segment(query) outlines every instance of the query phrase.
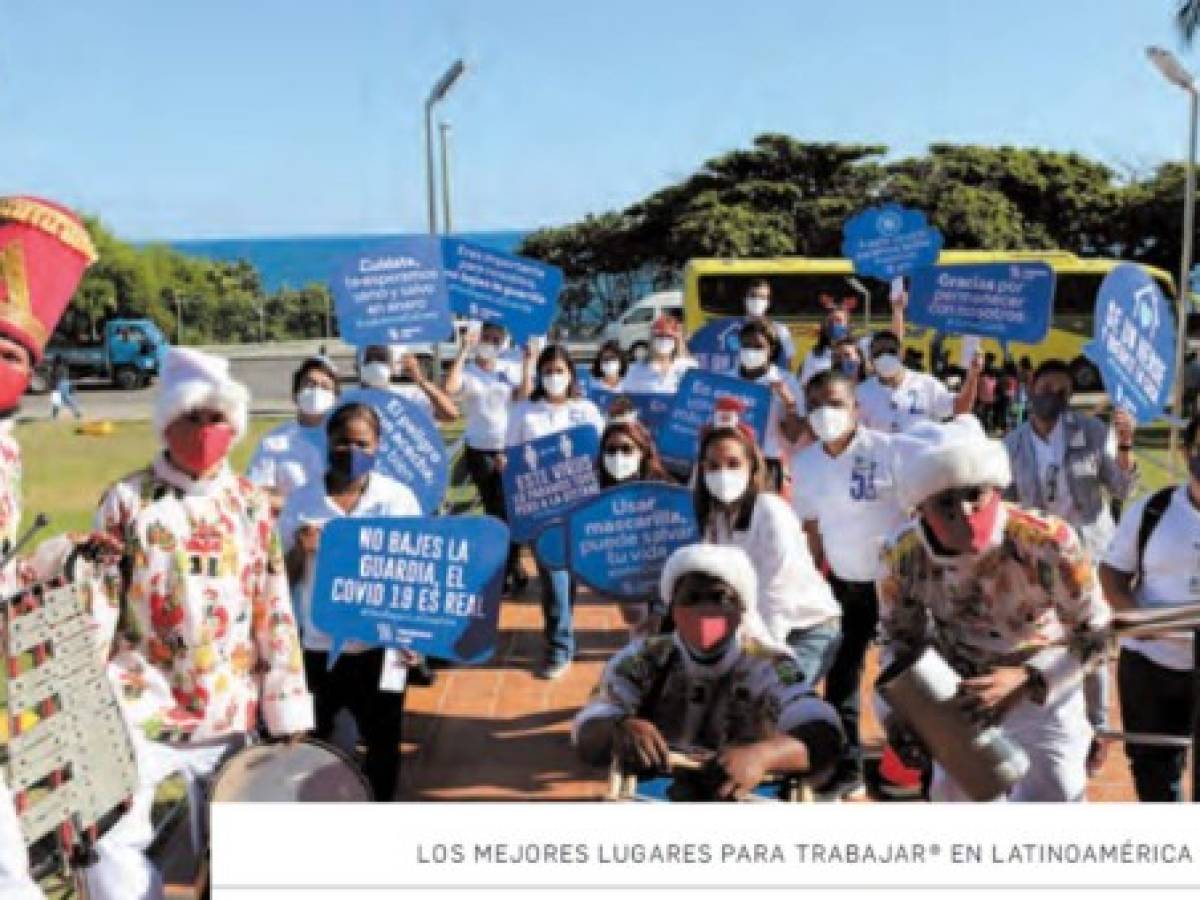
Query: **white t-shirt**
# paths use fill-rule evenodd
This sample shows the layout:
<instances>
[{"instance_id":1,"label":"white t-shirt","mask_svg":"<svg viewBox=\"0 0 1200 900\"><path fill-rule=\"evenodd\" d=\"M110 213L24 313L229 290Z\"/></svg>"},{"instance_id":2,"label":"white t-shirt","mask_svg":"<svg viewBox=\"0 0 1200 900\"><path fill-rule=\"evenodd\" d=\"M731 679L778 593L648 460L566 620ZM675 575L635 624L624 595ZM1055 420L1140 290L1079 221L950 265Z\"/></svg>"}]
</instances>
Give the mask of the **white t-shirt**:
<instances>
[{"instance_id":1,"label":"white t-shirt","mask_svg":"<svg viewBox=\"0 0 1200 900\"><path fill-rule=\"evenodd\" d=\"M591 401L584 399L570 399L557 405L542 399L522 401L516 405L509 417L505 446L512 447L583 424L590 425L601 435L605 427L604 417Z\"/></svg>"},{"instance_id":2,"label":"white t-shirt","mask_svg":"<svg viewBox=\"0 0 1200 900\"><path fill-rule=\"evenodd\" d=\"M880 551L885 540L906 522L907 516L897 497L893 460L893 441L891 436L859 425L850 444L835 458L818 442L794 455L791 468L793 482L792 505L801 521L816 521L831 570L841 580L856 582L874 582L878 575Z\"/></svg>"},{"instance_id":3,"label":"white t-shirt","mask_svg":"<svg viewBox=\"0 0 1200 900\"><path fill-rule=\"evenodd\" d=\"M1055 515L1071 523L1076 523L1074 503L1069 489L1065 464L1065 441L1061 415L1045 441L1037 434L1036 430L1031 430L1042 497L1045 502L1045 512Z\"/></svg>"},{"instance_id":4,"label":"white t-shirt","mask_svg":"<svg viewBox=\"0 0 1200 900\"><path fill-rule=\"evenodd\" d=\"M622 386L623 391L629 393L649 393L672 394L676 393L685 372L697 366L696 361L688 356L674 359L665 372L661 372L649 361L632 363L628 368Z\"/></svg>"},{"instance_id":5,"label":"white t-shirt","mask_svg":"<svg viewBox=\"0 0 1200 900\"><path fill-rule=\"evenodd\" d=\"M781 459L789 443L783 433L781 424L785 416L783 404L777 395L772 391L763 449L764 456L769 459ZM785 384L796 402L798 415L804 415L803 394L795 378L791 373L771 364L765 374L753 380L756 384L764 385L769 387L780 380Z\"/></svg>"},{"instance_id":6,"label":"white t-shirt","mask_svg":"<svg viewBox=\"0 0 1200 900\"><path fill-rule=\"evenodd\" d=\"M1144 552L1141 581L1133 592L1138 608L1158 609L1200 602L1200 512L1191 502L1186 484L1174 490L1168 506L1151 535ZM1151 495L1147 495L1125 510L1103 561L1114 569L1130 574L1137 572L1137 538L1146 505ZM1190 670L1193 665L1192 639L1190 632L1181 632L1177 635L1152 638L1121 638L1121 645L1138 652L1159 665L1178 670Z\"/></svg>"},{"instance_id":7,"label":"white t-shirt","mask_svg":"<svg viewBox=\"0 0 1200 900\"><path fill-rule=\"evenodd\" d=\"M292 493L280 517L278 531L286 551L293 547L299 527L304 523L324 524L333 518L398 517L421 516L418 500L408 487L378 472L369 474L366 488L353 510L347 514L326 495L323 477ZM298 603L297 619L301 626L302 645L308 650L322 652L329 651L331 644L329 637L314 626L311 616L312 581L315 574L315 557L310 557L306 564L302 581L294 587L293 600ZM364 644L348 641L345 652L356 653L368 649Z\"/></svg>"},{"instance_id":8,"label":"white t-shirt","mask_svg":"<svg viewBox=\"0 0 1200 900\"><path fill-rule=\"evenodd\" d=\"M811 378L820 372L830 369L832 365L832 347L827 347L824 352L819 352L815 349L809 352L804 361L799 378L799 382L802 386L806 386Z\"/></svg>"},{"instance_id":9,"label":"white t-shirt","mask_svg":"<svg viewBox=\"0 0 1200 900\"><path fill-rule=\"evenodd\" d=\"M886 386L876 377L872 377L858 386L856 391L861 424L879 431L894 433L904 432L923 421L945 421L954 415L955 396L939 380L928 374L906 369L899 385L894 388Z\"/></svg>"},{"instance_id":10,"label":"white t-shirt","mask_svg":"<svg viewBox=\"0 0 1200 900\"><path fill-rule=\"evenodd\" d=\"M285 499L294 491L312 481L320 481L327 467L327 461L321 449L325 443L321 425L306 428L294 420L277 427L263 437L247 468L247 478L253 483L279 493Z\"/></svg>"},{"instance_id":11,"label":"white t-shirt","mask_svg":"<svg viewBox=\"0 0 1200 900\"><path fill-rule=\"evenodd\" d=\"M462 387L454 399L462 401L466 420L466 426L464 436L467 447L477 450L495 451L504 449L509 412L513 404L513 392L518 383L511 380L508 368L498 366L489 371L469 362L462 372Z\"/></svg>"},{"instance_id":12,"label":"white t-shirt","mask_svg":"<svg viewBox=\"0 0 1200 900\"><path fill-rule=\"evenodd\" d=\"M716 543L741 547L746 551L754 566L758 580L758 613L773 637L784 642L792 629L807 629L841 616L840 609L827 582L816 569L798 520L786 501L773 494L759 493L746 531L732 531L724 515L715 512L710 520L706 539Z\"/></svg>"}]
</instances>

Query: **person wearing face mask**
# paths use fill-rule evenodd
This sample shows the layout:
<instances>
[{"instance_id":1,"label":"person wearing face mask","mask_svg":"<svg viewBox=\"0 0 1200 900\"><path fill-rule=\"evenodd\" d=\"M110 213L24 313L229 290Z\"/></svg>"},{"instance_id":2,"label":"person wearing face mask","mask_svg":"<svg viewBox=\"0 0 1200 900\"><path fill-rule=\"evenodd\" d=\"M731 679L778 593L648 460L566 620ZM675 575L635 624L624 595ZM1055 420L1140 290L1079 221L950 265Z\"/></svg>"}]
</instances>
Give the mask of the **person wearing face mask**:
<instances>
[{"instance_id":1,"label":"person wearing face mask","mask_svg":"<svg viewBox=\"0 0 1200 900\"><path fill-rule=\"evenodd\" d=\"M271 495L273 510L278 513L294 490L320 477L324 470L321 448L321 426L326 415L333 406L339 393L337 370L332 361L325 357L315 356L304 360L292 376L293 398L297 408L296 418L277 427L264 436L249 463L246 474L250 481L266 490Z\"/></svg>"},{"instance_id":2,"label":"person wearing face mask","mask_svg":"<svg viewBox=\"0 0 1200 900\"><path fill-rule=\"evenodd\" d=\"M836 342L833 348L830 368L846 376L856 386L866 378L865 367L862 361L862 354L857 341L850 335ZM802 381L802 387L807 388L807 382Z\"/></svg>"},{"instance_id":3,"label":"person wearing face mask","mask_svg":"<svg viewBox=\"0 0 1200 900\"><path fill-rule=\"evenodd\" d=\"M417 356L411 353L402 353L399 358L400 372L398 382L393 379L393 350L386 345L370 345L364 349L360 377L362 386L391 392L421 407L438 422L449 423L457 421L460 412L452 398L438 385L427 377L423 366Z\"/></svg>"},{"instance_id":4,"label":"person wearing face mask","mask_svg":"<svg viewBox=\"0 0 1200 900\"><path fill-rule=\"evenodd\" d=\"M634 419L622 420L610 418L601 439L600 451L596 463L599 485L604 489L641 481L652 481L674 483L661 462L653 439L648 430ZM619 603L622 616L635 637L656 632L661 621L661 611L655 612L649 604L626 602Z\"/></svg>"},{"instance_id":5,"label":"person wearing face mask","mask_svg":"<svg viewBox=\"0 0 1200 900\"><path fill-rule=\"evenodd\" d=\"M767 488L778 493L783 491L787 478L785 456L791 454L789 447L801 438L803 408L800 389L793 375L770 362L773 344L771 335L761 323L752 321L744 324L739 332L739 377L769 387L772 393L763 449L767 465Z\"/></svg>"},{"instance_id":6,"label":"person wearing face mask","mask_svg":"<svg viewBox=\"0 0 1200 900\"><path fill-rule=\"evenodd\" d=\"M856 391L861 422L874 430L895 433L905 432L924 421L943 421L960 414L970 412L974 406L983 360L979 353L973 357L960 392L955 396L933 376L907 368L901 360L901 343L895 332L886 331L875 334L871 341L870 352L874 376L863 382Z\"/></svg>"},{"instance_id":7,"label":"person wearing face mask","mask_svg":"<svg viewBox=\"0 0 1200 900\"><path fill-rule=\"evenodd\" d=\"M166 355L153 413L153 427L164 447L149 465L122 479L103 493L95 524L126 548L125 562L105 580L108 604L119 611L108 668L129 721L145 739L136 741L143 781L129 814L113 829L129 847L152 836L150 813L156 781L176 770L202 785L263 720L271 736L295 738L313 728L313 703L306 684L299 641L284 564L267 493L230 469L227 454L246 431L249 392L230 378L228 360L188 348L171 348ZM130 896L134 886L150 884L150 862L134 853L94 876L122 889L112 896Z\"/></svg>"},{"instance_id":8,"label":"person wearing face mask","mask_svg":"<svg viewBox=\"0 0 1200 900\"><path fill-rule=\"evenodd\" d=\"M749 286L744 303L746 320L761 325L771 337L772 341L770 363L790 372L795 356L794 342L790 329L781 322L774 322L767 317L771 299L771 290L769 282L764 279L755 279Z\"/></svg>"},{"instance_id":9,"label":"person wearing face mask","mask_svg":"<svg viewBox=\"0 0 1200 900\"><path fill-rule=\"evenodd\" d=\"M584 763L607 767L618 757L626 769L648 778L668 772L671 749L706 750L714 754L700 773L678 773L669 795L675 800L742 799L770 774L821 777L837 758L842 738L837 716L799 675L786 647L775 642L758 621L754 606L758 589L754 567L746 553L740 548L700 543L677 549L665 563L660 582L660 599L670 607L676 632L633 642L609 661L591 699L575 718L571 738Z\"/></svg>"},{"instance_id":10,"label":"person wearing face mask","mask_svg":"<svg viewBox=\"0 0 1200 900\"><path fill-rule=\"evenodd\" d=\"M521 392L520 375L501 361L505 332L499 324L487 323L478 328L464 331L459 353L447 372L443 388L454 401L463 405L467 423L464 435L464 455L467 471L483 503L485 512L502 520L507 519L502 487L502 470L506 435L510 412ZM507 583L510 590L520 589L526 582L519 564L519 548L512 544L507 565Z\"/></svg>"},{"instance_id":11,"label":"person wearing face mask","mask_svg":"<svg viewBox=\"0 0 1200 900\"><path fill-rule=\"evenodd\" d=\"M844 349L839 354L838 347L855 346L855 357L860 360L865 350L859 349L853 338L850 326L850 311L858 299L853 297L840 303L827 296L822 296L822 302L828 310L819 330L816 344L805 357L799 376L799 383L803 388L817 372L838 366L841 361L846 359L849 351ZM907 293L898 284L890 294L892 316L891 325L892 333L902 338L905 333L905 312L907 305ZM864 338L869 344L870 336Z\"/></svg>"},{"instance_id":12,"label":"person wearing face mask","mask_svg":"<svg viewBox=\"0 0 1200 900\"><path fill-rule=\"evenodd\" d=\"M668 314L663 314L652 324L652 335L649 356L646 360L630 364L625 374L622 386L623 391L633 393L675 394L685 372L697 365L695 360L686 355L682 325L678 319Z\"/></svg>"},{"instance_id":13,"label":"person wearing face mask","mask_svg":"<svg viewBox=\"0 0 1200 900\"><path fill-rule=\"evenodd\" d=\"M1001 443L987 438L975 417L964 414L947 424L923 423L896 440L895 475L902 504L917 511L916 517L887 542L882 553L878 591L885 661L906 658L930 644L962 678L959 701L964 713L979 721L1000 724L1008 738L1023 749L1031 761L1027 774L1009 792L1009 799L1028 801L1079 801L1085 797L1086 757L1092 735L1081 685L1083 673L1101 647L1095 635L1107 626L1110 616L1089 556L1070 526L1001 500L1011 477L1008 457ZM968 795L935 763L930 791L933 800L963 800Z\"/></svg>"},{"instance_id":14,"label":"person wearing face mask","mask_svg":"<svg viewBox=\"0 0 1200 900\"><path fill-rule=\"evenodd\" d=\"M866 654L878 626L878 607L875 589L880 551L886 538L908 519L899 501L893 467L893 437L858 424L853 380L833 369L818 373L807 385L808 423L819 442L797 453L792 462L793 477L798 487L791 502L807 536L809 549L819 569L828 564L828 580L841 610L842 639L826 679L824 698L838 710L848 739L834 779L820 791L831 796L854 798L865 796L859 722L861 703L860 689Z\"/></svg>"},{"instance_id":15,"label":"person wearing face mask","mask_svg":"<svg viewBox=\"0 0 1200 900\"><path fill-rule=\"evenodd\" d=\"M513 452L525 443L581 425L591 426L599 436L604 430L604 418L593 402L579 397L575 366L566 347L551 343L538 354L535 367L536 377L529 399L518 403L509 417L505 443L507 452ZM538 564L544 625L545 656L538 669L539 677L555 679L565 674L574 656L575 644L572 622L574 587L569 571L548 569Z\"/></svg>"},{"instance_id":16,"label":"person wearing face mask","mask_svg":"<svg viewBox=\"0 0 1200 900\"><path fill-rule=\"evenodd\" d=\"M328 741L333 736L336 716L343 709L350 711L366 746L364 769L377 802L394 800L400 757L399 749L404 701L405 660L401 653L351 642L342 651L331 671L327 668L330 638L318 630L312 620L312 586L321 531L330 518L401 517L421 515L420 505L409 488L374 469L380 438L380 421L374 409L366 404L348 403L333 411L326 427L329 447L327 469L321 478L304 486L290 496L279 524L289 578L300 597L304 667L315 701L316 737Z\"/></svg>"},{"instance_id":17,"label":"person wearing face mask","mask_svg":"<svg viewBox=\"0 0 1200 900\"><path fill-rule=\"evenodd\" d=\"M1097 561L1107 548L1117 528L1110 510L1110 499L1127 500L1138 483L1138 471L1133 454L1134 422L1126 410L1115 410L1111 428L1102 421L1070 409L1074 381L1068 366L1060 360L1045 360L1033 373L1029 398L1029 419L1004 438L1014 477L1005 497L1026 506L1061 518L1075 528L1086 550ZM1088 717L1097 731L1107 727L1107 669L1099 668L1087 678ZM1096 740L1089 753L1089 772L1098 772L1107 754L1107 743Z\"/></svg>"},{"instance_id":18,"label":"person wearing face mask","mask_svg":"<svg viewBox=\"0 0 1200 900\"><path fill-rule=\"evenodd\" d=\"M623 392L624 377L628 369L627 359L619 344L616 340L609 340L601 345L591 368L591 375L594 383L603 390L615 393Z\"/></svg>"},{"instance_id":19,"label":"person wearing face mask","mask_svg":"<svg viewBox=\"0 0 1200 900\"><path fill-rule=\"evenodd\" d=\"M1200 602L1200 574L1197 567L1197 550L1200 546L1200 417L1192 416L1184 430L1181 451L1187 462L1189 481L1161 489L1127 508L1098 569L1104 592L1115 610L1160 609ZM1190 737L1197 702L1193 672L1193 635L1189 630L1142 638L1122 637L1117 671L1118 691L1124 732ZM1179 801L1183 799L1182 781L1188 754L1186 749L1156 747L1130 742L1125 747L1138 798L1142 801Z\"/></svg>"},{"instance_id":20,"label":"person wearing face mask","mask_svg":"<svg viewBox=\"0 0 1200 900\"><path fill-rule=\"evenodd\" d=\"M729 397L718 401L713 424L702 434L699 451L699 472L694 489L695 507L699 531L706 541L739 547L746 551L755 568L758 587L756 611L775 640L794 651L804 683L814 688L831 667L840 639L840 610L828 585L816 569L798 520L787 502L765 489L766 466L749 426L741 421L743 405Z\"/></svg>"}]
</instances>

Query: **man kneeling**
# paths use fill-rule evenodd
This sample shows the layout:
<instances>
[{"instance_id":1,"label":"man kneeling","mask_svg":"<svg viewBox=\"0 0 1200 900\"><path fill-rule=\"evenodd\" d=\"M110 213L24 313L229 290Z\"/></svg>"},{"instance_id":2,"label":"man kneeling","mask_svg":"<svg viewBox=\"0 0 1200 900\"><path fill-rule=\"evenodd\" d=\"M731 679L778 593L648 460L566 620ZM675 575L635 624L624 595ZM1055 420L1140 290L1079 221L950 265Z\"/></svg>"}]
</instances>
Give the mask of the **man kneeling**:
<instances>
[{"instance_id":1,"label":"man kneeling","mask_svg":"<svg viewBox=\"0 0 1200 900\"><path fill-rule=\"evenodd\" d=\"M804 686L788 647L774 642L754 611L757 586L753 565L741 548L698 543L678 550L666 562L659 586L663 602L669 605L677 632L633 642L610 660L592 698L576 717L573 738L582 759L591 765L609 765L615 755L628 770L647 776L668 773L671 749L714 754L703 769L677 774L670 797L682 800L741 799L771 774L819 777L835 764L844 739L836 712Z\"/></svg>"}]
</instances>

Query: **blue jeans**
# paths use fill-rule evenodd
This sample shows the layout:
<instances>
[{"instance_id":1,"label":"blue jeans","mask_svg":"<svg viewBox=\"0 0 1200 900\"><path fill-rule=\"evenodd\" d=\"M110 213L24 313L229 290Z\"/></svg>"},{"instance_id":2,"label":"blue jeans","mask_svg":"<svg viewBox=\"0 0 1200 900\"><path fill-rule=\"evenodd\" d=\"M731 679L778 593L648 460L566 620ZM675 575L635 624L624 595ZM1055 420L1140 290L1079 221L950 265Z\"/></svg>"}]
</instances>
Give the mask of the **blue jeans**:
<instances>
[{"instance_id":1,"label":"blue jeans","mask_svg":"<svg viewBox=\"0 0 1200 900\"><path fill-rule=\"evenodd\" d=\"M546 653L547 661L555 664L573 659L575 648L572 616L575 587L567 570L549 570L539 565L538 572L541 585L541 598L544 622L543 633L547 644Z\"/></svg>"},{"instance_id":2,"label":"blue jeans","mask_svg":"<svg viewBox=\"0 0 1200 900\"><path fill-rule=\"evenodd\" d=\"M807 629L794 629L787 636L786 642L796 657L797 665L805 686L813 691L832 666L842 639L840 620L821 624Z\"/></svg>"}]
</instances>

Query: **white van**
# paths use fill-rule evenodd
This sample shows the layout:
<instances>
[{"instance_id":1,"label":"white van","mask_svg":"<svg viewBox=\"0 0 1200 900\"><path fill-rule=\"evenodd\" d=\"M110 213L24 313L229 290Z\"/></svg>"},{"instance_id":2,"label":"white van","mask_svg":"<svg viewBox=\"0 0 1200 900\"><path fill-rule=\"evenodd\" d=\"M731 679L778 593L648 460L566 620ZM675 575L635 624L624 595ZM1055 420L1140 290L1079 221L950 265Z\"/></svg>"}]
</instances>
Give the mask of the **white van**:
<instances>
[{"instance_id":1,"label":"white van","mask_svg":"<svg viewBox=\"0 0 1200 900\"><path fill-rule=\"evenodd\" d=\"M648 351L652 324L660 315L669 314L683 322L683 290L668 290L649 294L642 297L616 320L605 327L604 339L618 341L622 349L630 353L636 359L643 359Z\"/></svg>"}]
</instances>

